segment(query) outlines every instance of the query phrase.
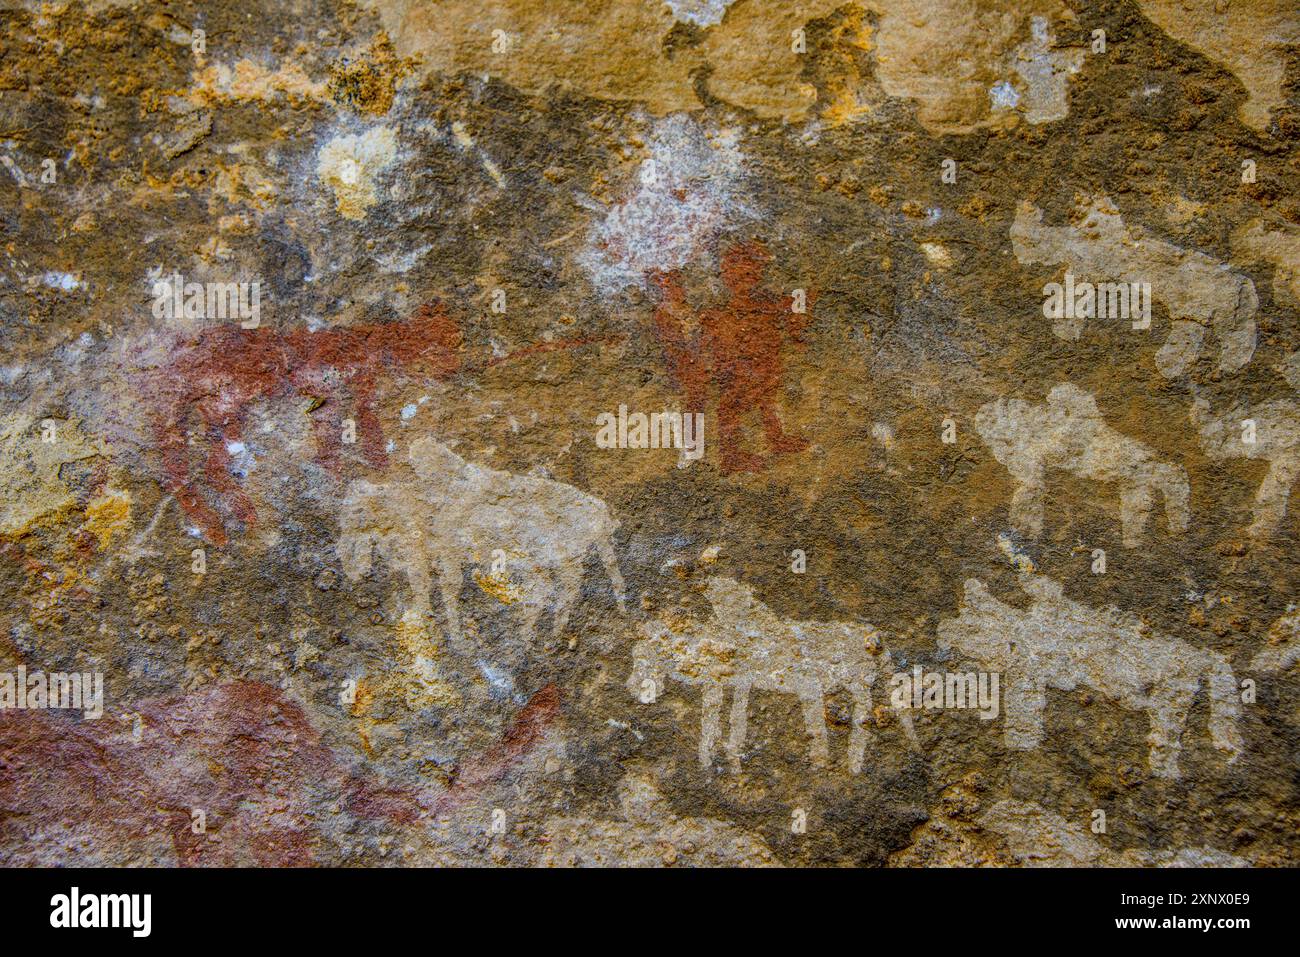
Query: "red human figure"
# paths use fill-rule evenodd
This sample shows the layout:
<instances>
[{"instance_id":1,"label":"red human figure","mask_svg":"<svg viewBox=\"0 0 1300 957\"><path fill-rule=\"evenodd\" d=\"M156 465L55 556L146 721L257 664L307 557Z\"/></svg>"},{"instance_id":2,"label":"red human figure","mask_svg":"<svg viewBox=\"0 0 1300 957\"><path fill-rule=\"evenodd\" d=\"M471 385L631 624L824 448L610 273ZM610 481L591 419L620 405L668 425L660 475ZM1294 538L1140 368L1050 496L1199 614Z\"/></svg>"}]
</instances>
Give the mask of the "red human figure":
<instances>
[{"instance_id":1,"label":"red human figure","mask_svg":"<svg viewBox=\"0 0 1300 957\"><path fill-rule=\"evenodd\" d=\"M811 314L794 312L792 297L778 297L760 286L772 257L761 241L734 244L723 253L721 271L730 298L725 305L702 313L702 350L708 358L711 380L718 393L717 413L723 472L760 471L767 465L763 457L741 450L742 418L753 409L761 415L768 448L775 454L802 451L809 443L798 433L786 433L776 409L784 377L783 351L787 338L799 346ZM817 295L810 292L806 304L809 310Z\"/></svg>"}]
</instances>

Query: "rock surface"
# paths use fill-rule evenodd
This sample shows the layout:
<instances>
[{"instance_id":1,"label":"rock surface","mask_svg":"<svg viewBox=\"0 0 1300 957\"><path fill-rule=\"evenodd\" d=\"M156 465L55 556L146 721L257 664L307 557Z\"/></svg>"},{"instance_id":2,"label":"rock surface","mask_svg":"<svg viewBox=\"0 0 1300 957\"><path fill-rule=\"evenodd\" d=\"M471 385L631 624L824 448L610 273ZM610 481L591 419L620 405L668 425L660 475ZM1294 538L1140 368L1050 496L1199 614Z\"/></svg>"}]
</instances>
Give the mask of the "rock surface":
<instances>
[{"instance_id":1,"label":"rock surface","mask_svg":"<svg viewBox=\"0 0 1300 957\"><path fill-rule=\"evenodd\" d=\"M0 863L144 865L877 866L1294 866L1300 862L1300 656L1297 652L1300 435L1300 8L1286 0L600 0L297 1L11 0L0 5L0 652Z\"/></svg>"}]
</instances>

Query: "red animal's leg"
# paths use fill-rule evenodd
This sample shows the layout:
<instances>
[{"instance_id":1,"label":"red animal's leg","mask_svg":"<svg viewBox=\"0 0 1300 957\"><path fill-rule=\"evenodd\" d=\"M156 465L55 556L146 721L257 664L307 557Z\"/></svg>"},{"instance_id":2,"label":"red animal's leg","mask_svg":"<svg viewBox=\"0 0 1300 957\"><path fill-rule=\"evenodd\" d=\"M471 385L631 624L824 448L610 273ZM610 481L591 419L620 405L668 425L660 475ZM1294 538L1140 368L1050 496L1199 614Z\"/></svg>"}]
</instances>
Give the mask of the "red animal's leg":
<instances>
[{"instance_id":1,"label":"red animal's leg","mask_svg":"<svg viewBox=\"0 0 1300 957\"><path fill-rule=\"evenodd\" d=\"M240 409L232 413L227 412L225 404L211 404L200 403L199 410L206 424L209 448L205 469L205 475L210 486L220 494L227 498L236 517L248 527L256 521L256 513L251 501L229 470L231 458L227 443L237 441L241 433L244 411Z\"/></svg>"},{"instance_id":2,"label":"red animal's leg","mask_svg":"<svg viewBox=\"0 0 1300 957\"><path fill-rule=\"evenodd\" d=\"M222 520L216 511L204 502L189 480L188 469L188 446L186 436L186 407L184 402L177 402L172 408L170 415L160 418L156 428L157 441L162 453L164 471L169 489L175 496L185 513L195 521L207 539L215 545L224 545L227 540Z\"/></svg>"},{"instance_id":3,"label":"red animal's leg","mask_svg":"<svg viewBox=\"0 0 1300 957\"><path fill-rule=\"evenodd\" d=\"M387 455L384 448L384 436L382 426L375 412L375 383L372 375L366 374L356 377L353 381L353 392L358 431L363 454L372 467L383 468L387 466Z\"/></svg>"}]
</instances>

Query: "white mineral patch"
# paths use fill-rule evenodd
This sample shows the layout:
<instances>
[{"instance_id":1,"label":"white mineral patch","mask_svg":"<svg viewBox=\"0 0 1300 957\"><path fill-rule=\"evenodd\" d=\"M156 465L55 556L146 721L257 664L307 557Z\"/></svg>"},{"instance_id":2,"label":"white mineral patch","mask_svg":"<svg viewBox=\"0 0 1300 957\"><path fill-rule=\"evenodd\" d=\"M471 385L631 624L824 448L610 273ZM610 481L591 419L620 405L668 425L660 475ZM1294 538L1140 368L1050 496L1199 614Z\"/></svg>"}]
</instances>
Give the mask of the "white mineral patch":
<instances>
[{"instance_id":1,"label":"white mineral patch","mask_svg":"<svg viewBox=\"0 0 1300 957\"><path fill-rule=\"evenodd\" d=\"M580 256L596 287L610 294L630 285L644 285L648 271L681 268L697 258L720 233L755 215L747 203L743 189L744 161L735 131L708 131L688 115L676 115L657 121L638 171L637 187L630 196L612 206L593 229L587 247Z\"/></svg>"},{"instance_id":2,"label":"white mineral patch","mask_svg":"<svg viewBox=\"0 0 1300 957\"><path fill-rule=\"evenodd\" d=\"M713 26L721 22L727 9L734 0L665 0L665 4L670 8L675 19L681 22L688 22L703 27Z\"/></svg>"},{"instance_id":3,"label":"white mineral patch","mask_svg":"<svg viewBox=\"0 0 1300 957\"><path fill-rule=\"evenodd\" d=\"M1080 49L1057 50L1053 48L1054 39L1049 32L1048 21L1042 17L1033 17L1031 39L1018 47L1014 54L1013 68L1025 86L1023 107L1026 120L1033 125L1064 119L1069 111L1068 94L1069 78L1080 70L1084 54Z\"/></svg>"},{"instance_id":4,"label":"white mineral patch","mask_svg":"<svg viewBox=\"0 0 1300 957\"><path fill-rule=\"evenodd\" d=\"M362 219L378 199L377 186L378 175L395 160L397 145L396 134L391 128L379 126L363 134L339 136L330 141L321 149L317 164L317 176L332 190L338 212L348 219Z\"/></svg>"}]
</instances>

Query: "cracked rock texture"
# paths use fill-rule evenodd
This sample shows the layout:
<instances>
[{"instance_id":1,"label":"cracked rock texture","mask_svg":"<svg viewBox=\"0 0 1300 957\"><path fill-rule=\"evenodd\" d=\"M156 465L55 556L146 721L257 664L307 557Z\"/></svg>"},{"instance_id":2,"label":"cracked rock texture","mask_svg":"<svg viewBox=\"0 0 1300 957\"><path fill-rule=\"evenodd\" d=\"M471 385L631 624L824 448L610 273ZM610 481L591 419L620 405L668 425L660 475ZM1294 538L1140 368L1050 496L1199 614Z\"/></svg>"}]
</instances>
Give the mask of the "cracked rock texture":
<instances>
[{"instance_id":1,"label":"cracked rock texture","mask_svg":"<svg viewBox=\"0 0 1300 957\"><path fill-rule=\"evenodd\" d=\"M0 30L0 863L30 865L1293 866L1300 862L1299 524L1292 497L1300 461L1300 9L1290 0L309 0L250 2L3 0Z\"/></svg>"}]
</instances>

